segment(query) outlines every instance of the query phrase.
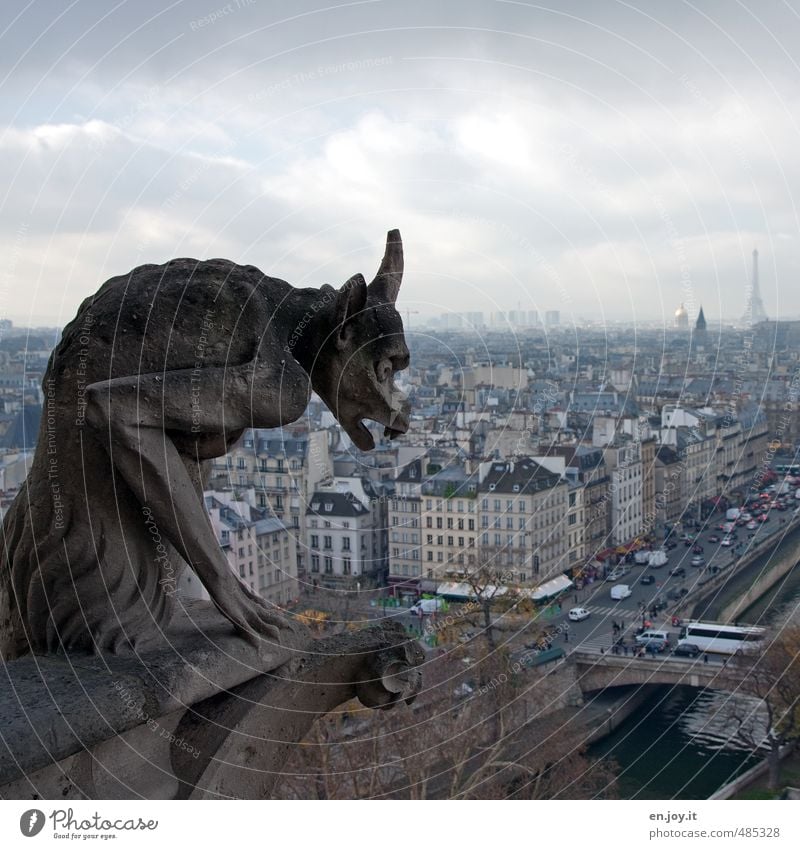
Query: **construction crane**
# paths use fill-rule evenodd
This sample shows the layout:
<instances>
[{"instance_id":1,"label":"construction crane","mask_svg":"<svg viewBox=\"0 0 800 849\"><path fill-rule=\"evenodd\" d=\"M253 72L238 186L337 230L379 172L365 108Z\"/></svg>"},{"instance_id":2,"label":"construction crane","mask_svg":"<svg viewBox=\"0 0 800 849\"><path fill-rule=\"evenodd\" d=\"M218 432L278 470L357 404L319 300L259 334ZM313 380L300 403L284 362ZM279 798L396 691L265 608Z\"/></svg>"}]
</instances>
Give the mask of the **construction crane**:
<instances>
[{"instance_id":1,"label":"construction crane","mask_svg":"<svg viewBox=\"0 0 800 849\"><path fill-rule=\"evenodd\" d=\"M405 311L406 319L405 328L406 330L410 329L410 315L415 314L413 315L418 315L420 311L407 309Z\"/></svg>"}]
</instances>

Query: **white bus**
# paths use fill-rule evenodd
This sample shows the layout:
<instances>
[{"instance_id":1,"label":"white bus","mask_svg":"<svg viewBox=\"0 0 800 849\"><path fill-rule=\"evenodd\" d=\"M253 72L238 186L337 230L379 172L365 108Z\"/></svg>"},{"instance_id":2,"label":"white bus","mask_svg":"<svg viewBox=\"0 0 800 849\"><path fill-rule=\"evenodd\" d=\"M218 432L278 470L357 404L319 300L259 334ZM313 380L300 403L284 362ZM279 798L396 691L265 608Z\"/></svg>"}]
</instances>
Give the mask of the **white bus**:
<instances>
[{"instance_id":1,"label":"white bus","mask_svg":"<svg viewBox=\"0 0 800 849\"><path fill-rule=\"evenodd\" d=\"M736 626L726 625L710 622L696 622L685 622L680 633L679 645L686 644L696 645L701 651L731 655L760 651L763 645L765 629L753 626Z\"/></svg>"}]
</instances>

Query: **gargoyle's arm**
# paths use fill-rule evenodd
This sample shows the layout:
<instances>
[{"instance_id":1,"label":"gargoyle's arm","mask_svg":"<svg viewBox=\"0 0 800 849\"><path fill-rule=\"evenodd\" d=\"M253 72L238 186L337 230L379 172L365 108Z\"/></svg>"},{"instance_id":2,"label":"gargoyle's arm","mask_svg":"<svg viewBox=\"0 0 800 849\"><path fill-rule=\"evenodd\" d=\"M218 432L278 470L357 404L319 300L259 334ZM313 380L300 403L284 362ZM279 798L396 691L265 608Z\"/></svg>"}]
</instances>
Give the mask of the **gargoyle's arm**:
<instances>
[{"instance_id":1,"label":"gargoyle's arm","mask_svg":"<svg viewBox=\"0 0 800 849\"><path fill-rule=\"evenodd\" d=\"M281 628L288 628L288 623L236 578L223 555L182 458L167 432L200 438L240 431L249 426L272 426L280 423L282 416L300 413L282 408L280 391L287 365L291 370L292 363L264 364L255 361L243 366L176 371L119 378L87 386L87 419L110 454L114 472L119 474L144 506L148 507L160 530L195 571L220 611L246 636L256 643L259 635L277 639Z\"/></svg>"}]
</instances>

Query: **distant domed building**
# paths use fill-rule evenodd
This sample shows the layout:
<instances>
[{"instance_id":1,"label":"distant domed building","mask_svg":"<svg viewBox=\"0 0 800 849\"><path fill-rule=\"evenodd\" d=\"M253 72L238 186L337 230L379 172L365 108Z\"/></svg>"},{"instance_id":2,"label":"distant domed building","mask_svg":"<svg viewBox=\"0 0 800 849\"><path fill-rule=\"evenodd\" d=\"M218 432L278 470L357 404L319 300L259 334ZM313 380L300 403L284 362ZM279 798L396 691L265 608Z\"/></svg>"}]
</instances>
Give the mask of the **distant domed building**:
<instances>
[{"instance_id":1,"label":"distant domed building","mask_svg":"<svg viewBox=\"0 0 800 849\"><path fill-rule=\"evenodd\" d=\"M674 316L675 324L675 328L683 330L687 330L689 326L689 315L683 303L681 303L679 308L675 312Z\"/></svg>"}]
</instances>

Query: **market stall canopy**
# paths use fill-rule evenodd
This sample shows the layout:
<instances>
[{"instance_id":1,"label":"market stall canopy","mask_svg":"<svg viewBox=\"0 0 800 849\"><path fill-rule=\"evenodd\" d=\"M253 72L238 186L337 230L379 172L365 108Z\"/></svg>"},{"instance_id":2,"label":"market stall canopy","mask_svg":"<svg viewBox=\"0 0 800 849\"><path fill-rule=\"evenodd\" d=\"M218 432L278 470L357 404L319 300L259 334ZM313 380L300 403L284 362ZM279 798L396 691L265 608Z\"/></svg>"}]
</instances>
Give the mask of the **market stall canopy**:
<instances>
[{"instance_id":1,"label":"market stall canopy","mask_svg":"<svg viewBox=\"0 0 800 849\"><path fill-rule=\"evenodd\" d=\"M540 601L554 596L573 586L573 582L565 576L561 575L553 579L538 586L530 596L533 601Z\"/></svg>"}]
</instances>

